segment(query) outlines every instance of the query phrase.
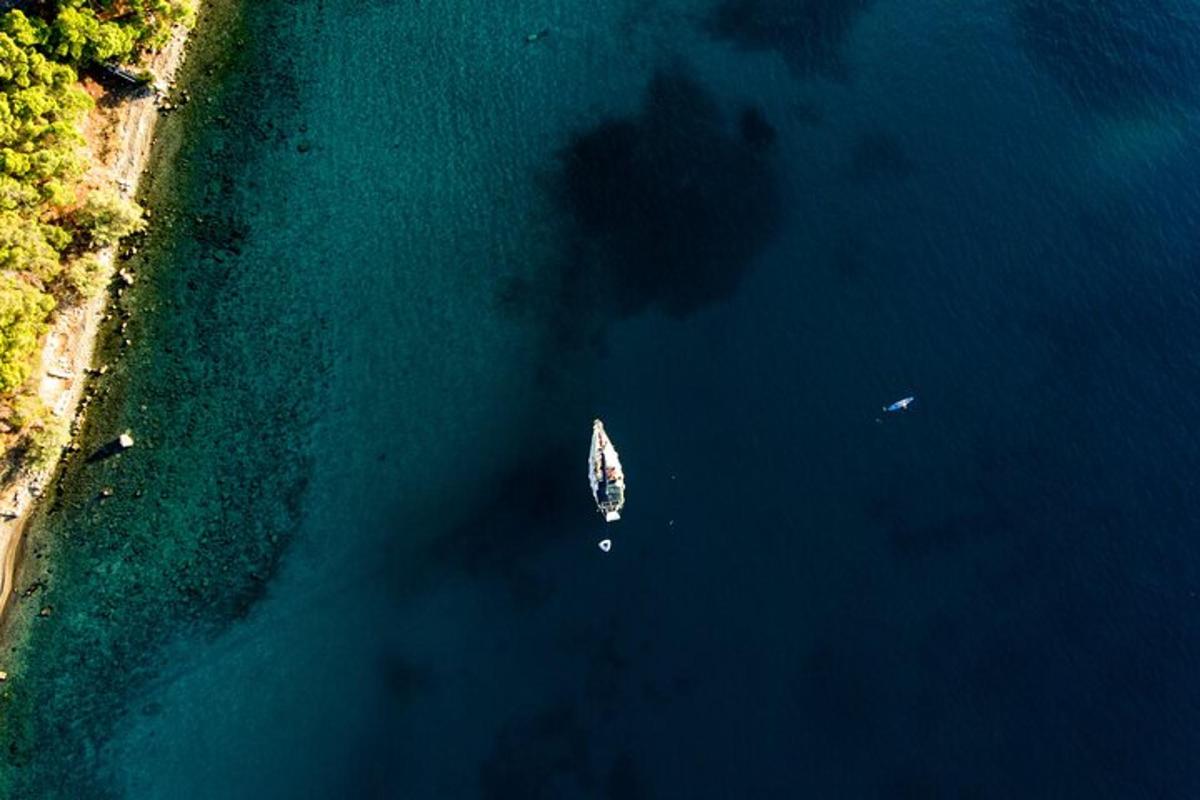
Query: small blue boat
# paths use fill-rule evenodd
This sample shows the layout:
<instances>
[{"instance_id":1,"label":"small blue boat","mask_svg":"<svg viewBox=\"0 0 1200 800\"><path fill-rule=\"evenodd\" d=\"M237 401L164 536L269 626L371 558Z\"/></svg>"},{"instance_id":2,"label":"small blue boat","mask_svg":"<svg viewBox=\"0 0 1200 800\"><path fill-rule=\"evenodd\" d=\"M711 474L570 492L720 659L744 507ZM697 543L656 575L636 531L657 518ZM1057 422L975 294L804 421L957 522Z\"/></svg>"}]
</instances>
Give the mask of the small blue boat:
<instances>
[{"instance_id":1,"label":"small blue boat","mask_svg":"<svg viewBox=\"0 0 1200 800\"><path fill-rule=\"evenodd\" d=\"M905 411L915 400L915 397L910 396L899 400L883 408L884 413L892 413Z\"/></svg>"}]
</instances>

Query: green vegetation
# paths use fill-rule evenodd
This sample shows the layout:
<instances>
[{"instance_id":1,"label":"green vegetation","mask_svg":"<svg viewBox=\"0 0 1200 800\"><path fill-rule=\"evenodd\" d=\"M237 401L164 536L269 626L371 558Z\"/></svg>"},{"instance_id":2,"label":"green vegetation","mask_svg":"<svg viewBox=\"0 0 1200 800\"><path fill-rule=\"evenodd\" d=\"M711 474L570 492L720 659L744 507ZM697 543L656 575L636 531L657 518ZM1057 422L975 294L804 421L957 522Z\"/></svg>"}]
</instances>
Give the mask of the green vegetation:
<instances>
[{"instance_id":1,"label":"green vegetation","mask_svg":"<svg viewBox=\"0 0 1200 800\"><path fill-rule=\"evenodd\" d=\"M97 62L130 64L138 53L164 44L174 24L193 22L196 0L43 0L29 5L29 14L13 9L0 15L0 403L6 410L0 416L28 447L31 458L51 458L63 433L29 409L40 404L27 388L41 339L49 327L51 314L59 306L97 296L111 276L95 253L143 227L142 211L133 201L110 189L88 191L81 184L87 165L81 125L93 102L80 86L76 70Z\"/></svg>"},{"instance_id":2,"label":"green vegetation","mask_svg":"<svg viewBox=\"0 0 1200 800\"><path fill-rule=\"evenodd\" d=\"M144 225L142 209L134 202L123 197L111 189L101 189L90 193L74 217L80 231L87 236L92 244L101 248L115 245L123 238L142 229Z\"/></svg>"},{"instance_id":3,"label":"green vegetation","mask_svg":"<svg viewBox=\"0 0 1200 800\"><path fill-rule=\"evenodd\" d=\"M8 274L0 274L0 391L10 392L21 386L29 376L38 341L47 328L46 319L56 303L52 297L21 278Z\"/></svg>"},{"instance_id":4,"label":"green vegetation","mask_svg":"<svg viewBox=\"0 0 1200 800\"><path fill-rule=\"evenodd\" d=\"M68 6L61 9L49 27L47 40L53 53L58 56L75 62L121 60L129 57L133 50L134 40L132 31L116 23L101 21L92 9Z\"/></svg>"},{"instance_id":5,"label":"green vegetation","mask_svg":"<svg viewBox=\"0 0 1200 800\"><path fill-rule=\"evenodd\" d=\"M22 46L37 46L55 58L75 64L93 62L126 62L140 49L154 49L165 43L174 24L192 24L195 14L195 0L56 0L41 5L48 6L43 17L28 18L19 13L5 23L4 31Z\"/></svg>"},{"instance_id":6,"label":"green vegetation","mask_svg":"<svg viewBox=\"0 0 1200 800\"><path fill-rule=\"evenodd\" d=\"M62 273L62 279L65 284L65 288L82 300L89 300L100 294L106 287L110 277L108 269L103 264L95 253L85 253L68 262Z\"/></svg>"},{"instance_id":7,"label":"green vegetation","mask_svg":"<svg viewBox=\"0 0 1200 800\"><path fill-rule=\"evenodd\" d=\"M62 455L62 451L69 445L71 439L70 419L45 415L45 419L29 429L23 441L26 456L29 466L35 469L42 469L50 466Z\"/></svg>"}]
</instances>

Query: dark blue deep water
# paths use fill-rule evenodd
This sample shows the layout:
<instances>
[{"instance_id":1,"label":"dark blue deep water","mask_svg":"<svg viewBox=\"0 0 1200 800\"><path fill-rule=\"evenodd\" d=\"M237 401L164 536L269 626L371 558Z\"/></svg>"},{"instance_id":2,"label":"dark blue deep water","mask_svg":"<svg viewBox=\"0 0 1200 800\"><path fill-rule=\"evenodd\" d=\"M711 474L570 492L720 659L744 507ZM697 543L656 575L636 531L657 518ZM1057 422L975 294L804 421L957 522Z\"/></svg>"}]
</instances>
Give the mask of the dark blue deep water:
<instances>
[{"instance_id":1,"label":"dark blue deep water","mask_svg":"<svg viewBox=\"0 0 1200 800\"><path fill-rule=\"evenodd\" d=\"M1200 312L1200 7L1189 0L670 0L447 2L228 0L209 5L185 79L197 100L166 124L148 200L160 220L141 260L134 347L120 355L87 435L97 443L131 427L140 446L109 462L72 461L30 541L3 705L5 781L11 796L38 798L1183 798L1200 796ZM584 469L592 417L603 416L629 474L626 518L608 529L592 509ZM881 405L916 393L911 413L881 418Z\"/></svg>"}]
</instances>

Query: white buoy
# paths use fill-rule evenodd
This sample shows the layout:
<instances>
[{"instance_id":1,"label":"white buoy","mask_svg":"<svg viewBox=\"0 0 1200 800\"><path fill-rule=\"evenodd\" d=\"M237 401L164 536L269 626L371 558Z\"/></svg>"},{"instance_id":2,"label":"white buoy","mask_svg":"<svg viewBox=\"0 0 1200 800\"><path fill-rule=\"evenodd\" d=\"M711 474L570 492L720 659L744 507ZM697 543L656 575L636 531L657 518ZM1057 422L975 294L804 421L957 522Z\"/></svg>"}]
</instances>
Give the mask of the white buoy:
<instances>
[{"instance_id":1,"label":"white buoy","mask_svg":"<svg viewBox=\"0 0 1200 800\"><path fill-rule=\"evenodd\" d=\"M606 553L610 551L612 547L612 543L611 539L603 539L599 541L598 545L601 550Z\"/></svg>"}]
</instances>

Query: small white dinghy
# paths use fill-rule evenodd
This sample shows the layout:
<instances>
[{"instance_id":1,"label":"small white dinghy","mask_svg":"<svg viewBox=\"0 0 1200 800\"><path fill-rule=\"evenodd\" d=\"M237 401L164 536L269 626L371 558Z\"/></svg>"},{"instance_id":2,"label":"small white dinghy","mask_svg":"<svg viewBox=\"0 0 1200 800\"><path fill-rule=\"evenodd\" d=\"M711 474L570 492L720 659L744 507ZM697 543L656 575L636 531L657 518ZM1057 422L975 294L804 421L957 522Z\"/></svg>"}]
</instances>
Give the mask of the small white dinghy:
<instances>
[{"instance_id":1,"label":"small white dinghy","mask_svg":"<svg viewBox=\"0 0 1200 800\"><path fill-rule=\"evenodd\" d=\"M618 454L607 434L601 420L595 419L593 425L593 430L588 465L590 486L598 509L607 522L618 521L625 502L625 478Z\"/></svg>"}]
</instances>

